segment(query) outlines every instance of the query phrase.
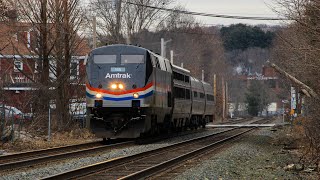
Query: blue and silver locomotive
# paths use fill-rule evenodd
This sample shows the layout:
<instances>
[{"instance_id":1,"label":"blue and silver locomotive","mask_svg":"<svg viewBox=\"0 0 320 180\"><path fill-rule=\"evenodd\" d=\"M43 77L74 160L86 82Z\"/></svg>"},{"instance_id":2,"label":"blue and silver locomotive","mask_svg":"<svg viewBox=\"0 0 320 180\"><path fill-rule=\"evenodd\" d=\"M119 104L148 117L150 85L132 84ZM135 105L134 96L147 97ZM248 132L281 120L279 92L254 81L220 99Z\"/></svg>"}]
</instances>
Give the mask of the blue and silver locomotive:
<instances>
[{"instance_id":1,"label":"blue and silver locomotive","mask_svg":"<svg viewBox=\"0 0 320 180\"><path fill-rule=\"evenodd\" d=\"M172 65L168 60L156 54L151 51L140 47L129 45L111 45L98 48L91 51L87 59L86 66L87 76L86 89L87 117L86 124L97 137L108 138L135 138L173 130L180 130L188 128L196 128L200 126L205 126L206 122L212 120L213 116L213 88L207 83L198 80L190 75L190 71L180 67Z\"/></svg>"}]
</instances>

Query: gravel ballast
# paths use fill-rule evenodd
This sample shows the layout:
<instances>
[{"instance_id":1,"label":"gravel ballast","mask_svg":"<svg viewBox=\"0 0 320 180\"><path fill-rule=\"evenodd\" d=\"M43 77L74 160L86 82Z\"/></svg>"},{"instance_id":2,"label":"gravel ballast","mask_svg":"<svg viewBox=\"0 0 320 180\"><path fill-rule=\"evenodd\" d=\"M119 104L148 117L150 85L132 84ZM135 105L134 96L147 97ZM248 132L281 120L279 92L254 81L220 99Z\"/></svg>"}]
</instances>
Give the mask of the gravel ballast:
<instances>
[{"instance_id":1,"label":"gravel ballast","mask_svg":"<svg viewBox=\"0 0 320 180\"><path fill-rule=\"evenodd\" d=\"M284 170L288 165L297 163L297 159L291 155L288 150L284 150L282 146L273 143L275 138L280 134L281 128L276 131L271 131L271 128L262 128L259 130L254 132L243 139L235 141L230 147L222 150L217 154L211 155L207 155L202 162L194 165L194 166L172 178L179 179L302 179L299 176L297 171L291 170ZM67 160L63 162L50 164L39 167L30 168L15 172L1 175L0 179L38 179L70 170L119 157L135 154L163 147L185 140L222 131L227 129L211 129L194 134L186 135L166 140L152 144L144 145L137 145L132 147L112 150L104 153L100 153L94 156ZM310 180L314 178L306 178Z\"/></svg>"},{"instance_id":2,"label":"gravel ballast","mask_svg":"<svg viewBox=\"0 0 320 180\"><path fill-rule=\"evenodd\" d=\"M24 171L20 170L17 172L11 173L9 172L5 174L0 175L0 179L7 179L5 180L14 179L21 179L19 180L28 179L37 179L46 177L64 172L96 163L108 160L115 158L139 153L163 147L179 142L189 139L206 135L226 130L227 129L210 129L205 131L193 134L186 135L165 140L157 143L144 145L138 145L127 148L119 149L112 150L105 153L100 153L95 156L90 156L90 157L67 160L62 163L56 163L44 165L40 166L39 168L35 167L32 169L29 168Z\"/></svg>"},{"instance_id":3,"label":"gravel ballast","mask_svg":"<svg viewBox=\"0 0 320 180\"><path fill-rule=\"evenodd\" d=\"M188 179L317 179L319 178L315 172L308 173L303 171L302 169L298 170L295 168L298 164L298 157L288 150L284 150L282 145L274 144L277 138L281 135L282 128L275 131L271 131L271 128L264 128L244 136L244 138L236 142L228 148L218 152L216 155L212 153L206 156L206 159L195 164L195 165L179 175L173 178L177 180ZM289 125L283 128L290 128Z\"/></svg>"}]
</instances>

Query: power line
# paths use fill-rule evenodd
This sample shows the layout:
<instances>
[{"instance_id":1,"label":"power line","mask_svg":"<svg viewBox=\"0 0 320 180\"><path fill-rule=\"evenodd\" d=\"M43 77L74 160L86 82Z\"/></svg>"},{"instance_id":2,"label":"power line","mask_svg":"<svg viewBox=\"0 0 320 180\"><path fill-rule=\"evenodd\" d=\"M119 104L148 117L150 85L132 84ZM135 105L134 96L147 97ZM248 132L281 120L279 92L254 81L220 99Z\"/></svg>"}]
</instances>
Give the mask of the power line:
<instances>
[{"instance_id":1,"label":"power line","mask_svg":"<svg viewBox=\"0 0 320 180\"><path fill-rule=\"evenodd\" d=\"M254 20L269 20L273 21L286 20L290 20L286 18L282 18L264 17L244 16L234 16L230 15L214 14L197 12L181 10L167 8L161 7L152 6L143 4L131 3L133 2L126 1L125 3L132 5L140 6L148 8L155 9L172 12L183 14L193 15L211 17L222 18L233 19L237 19Z\"/></svg>"},{"instance_id":2,"label":"power line","mask_svg":"<svg viewBox=\"0 0 320 180\"><path fill-rule=\"evenodd\" d=\"M204 33L200 32L194 32L180 31L170 31L169 29L168 33L181 34L186 34L195 35L199 35L203 36L204 35L213 36L217 36L217 33L208 33L202 32Z\"/></svg>"}]
</instances>

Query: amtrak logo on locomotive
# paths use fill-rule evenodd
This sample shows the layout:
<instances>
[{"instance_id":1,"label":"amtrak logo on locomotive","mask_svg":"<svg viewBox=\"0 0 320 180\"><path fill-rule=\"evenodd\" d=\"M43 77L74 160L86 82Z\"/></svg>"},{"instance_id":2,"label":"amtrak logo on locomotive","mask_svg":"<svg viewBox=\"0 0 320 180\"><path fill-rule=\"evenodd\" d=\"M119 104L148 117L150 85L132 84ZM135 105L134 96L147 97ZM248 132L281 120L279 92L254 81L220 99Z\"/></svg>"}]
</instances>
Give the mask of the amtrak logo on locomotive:
<instances>
[{"instance_id":1,"label":"amtrak logo on locomotive","mask_svg":"<svg viewBox=\"0 0 320 180\"><path fill-rule=\"evenodd\" d=\"M104 78L118 78L127 79L131 79L132 75L133 74L125 73L127 74L116 73L118 74L113 74L107 73L106 77Z\"/></svg>"}]
</instances>

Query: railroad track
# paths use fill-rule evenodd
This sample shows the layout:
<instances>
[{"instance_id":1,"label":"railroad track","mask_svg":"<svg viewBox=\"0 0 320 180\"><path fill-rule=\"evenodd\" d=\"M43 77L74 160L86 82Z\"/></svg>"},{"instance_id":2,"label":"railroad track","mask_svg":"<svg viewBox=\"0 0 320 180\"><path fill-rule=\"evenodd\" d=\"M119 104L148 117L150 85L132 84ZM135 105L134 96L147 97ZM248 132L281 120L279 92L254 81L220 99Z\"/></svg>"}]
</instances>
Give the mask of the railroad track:
<instances>
[{"instance_id":1,"label":"railroad track","mask_svg":"<svg viewBox=\"0 0 320 180\"><path fill-rule=\"evenodd\" d=\"M126 147L132 145L134 145L134 141L125 141L123 142L116 141L105 144L102 142L93 142L82 144L66 146L47 149L32 151L21 153L12 154L10 155L0 156L0 171L9 170L25 167L32 166L42 163L55 161L67 159L84 155L85 154L91 154L108 150L118 148Z\"/></svg>"},{"instance_id":2,"label":"railroad track","mask_svg":"<svg viewBox=\"0 0 320 180\"><path fill-rule=\"evenodd\" d=\"M186 161L178 163L179 164L174 164L165 168L158 173L154 174L151 175L146 178L144 178L148 180L159 179L173 179L178 175L195 166L200 164L204 161L209 157L211 157L224 150L230 148L232 148L234 142L241 140L242 136L239 136L225 143L218 144L212 148L202 154L195 155L195 156L190 158ZM254 122L253 123L263 122L262 123L264 122L259 120Z\"/></svg>"},{"instance_id":3,"label":"railroad track","mask_svg":"<svg viewBox=\"0 0 320 180\"><path fill-rule=\"evenodd\" d=\"M129 156L114 159L88 166L49 177L44 179L71 179L75 178L80 179L139 179L148 177L175 165L176 164L208 151L214 147L228 141L240 136L253 130L258 127L251 128L234 128L221 132L185 141L161 148ZM258 120L253 123L261 122L261 120Z\"/></svg>"},{"instance_id":4,"label":"railroad track","mask_svg":"<svg viewBox=\"0 0 320 180\"><path fill-rule=\"evenodd\" d=\"M94 154L94 153L106 151L106 150L123 148L135 145L138 142L135 140L130 140L126 139L120 140L114 139L116 140L110 140L107 142L99 141L81 144L45 149L20 153L10 154L11 155L0 156L0 172L3 171L33 166L40 164L43 164L50 161L50 163L61 160L68 159L76 157L80 157L87 154ZM157 137L156 140L151 141L150 139L139 140L138 144L145 144L159 141L179 136L183 136L188 135L194 133L198 133L206 130L197 131L181 132L174 133L168 136L162 137Z\"/></svg>"}]
</instances>

